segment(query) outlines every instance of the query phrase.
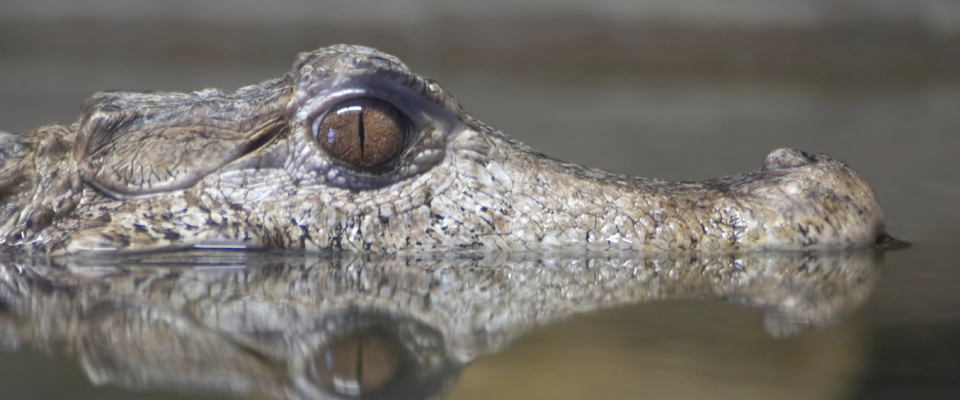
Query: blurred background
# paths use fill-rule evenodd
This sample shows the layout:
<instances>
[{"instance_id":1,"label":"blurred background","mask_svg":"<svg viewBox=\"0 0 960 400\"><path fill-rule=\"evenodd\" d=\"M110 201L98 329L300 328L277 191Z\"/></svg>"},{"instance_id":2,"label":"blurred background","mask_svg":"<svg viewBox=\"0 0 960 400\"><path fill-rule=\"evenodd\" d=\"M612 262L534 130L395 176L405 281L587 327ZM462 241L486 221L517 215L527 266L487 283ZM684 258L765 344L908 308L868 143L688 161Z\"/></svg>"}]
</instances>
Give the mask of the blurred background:
<instances>
[{"instance_id":1,"label":"blurred background","mask_svg":"<svg viewBox=\"0 0 960 400\"><path fill-rule=\"evenodd\" d=\"M915 244L910 251L892 254L867 315L810 336L777 341L758 331L716 330L722 320L758 324L755 314L725 304L705 309L680 304L595 315L575 324L531 335L510 351L481 361L466 371L454 394L460 398L507 398L490 383L505 382L517 398L589 398L597 389L621 398L640 393L655 397L806 398L879 398L925 381L933 394L955 395L960 372L960 124L960 0L591 0L394 1L228 0L131 1L119 0L6 0L0 3L0 129L17 133L50 123L72 123L84 98L104 89L190 91L210 87L233 89L283 75L297 53L336 43L364 44L397 55L414 71L438 80L475 117L556 158L616 172L669 179L705 179L758 168L765 154L778 147L793 147L842 159L872 183L885 209L890 233ZM590 347L571 338L621 337L626 329L651 329L678 353L661 346L627 352L606 342ZM736 353L759 363L732 368L725 363ZM645 380L616 374L625 369L657 377ZM34 359L39 372L52 367ZM637 359L652 360L650 365L632 365Z\"/></svg>"},{"instance_id":2,"label":"blurred background","mask_svg":"<svg viewBox=\"0 0 960 400\"><path fill-rule=\"evenodd\" d=\"M477 118L555 157L618 172L671 179L702 179L757 168L765 153L779 147L795 147L848 161L874 184L888 210L890 227L907 240L956 234L960 222L957 150L960 146L960 2L951 0L666 0L638 2L614 0L450 1L239 1L7 0L0 6L0 130L23 131L49 123L72 123L83 100L96 91L113 89L187 91L210 87L233 89L284 74L297 53L336 43L364 44L398 55L415 71L440 81Z\"/></svg>"}]
</instances>

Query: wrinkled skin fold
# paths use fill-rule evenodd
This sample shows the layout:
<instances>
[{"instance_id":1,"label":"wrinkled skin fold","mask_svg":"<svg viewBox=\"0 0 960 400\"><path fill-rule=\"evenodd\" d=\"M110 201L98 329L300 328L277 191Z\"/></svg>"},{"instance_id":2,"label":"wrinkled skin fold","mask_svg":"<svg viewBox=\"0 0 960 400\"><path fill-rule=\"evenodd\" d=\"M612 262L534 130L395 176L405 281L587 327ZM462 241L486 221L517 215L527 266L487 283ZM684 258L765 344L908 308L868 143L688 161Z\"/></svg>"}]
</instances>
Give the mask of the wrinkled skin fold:
<instances>
[{"instance_id":1,"label":"wrinkled skin fold","mask_svg":"<svg viewBox=\"0 0 960 400\"><path fill-rule=\"evenodd\" d=\"M883 233L883 212L871 187L843 163L824 156L787 149L775 150L765 157L759 170L704 182L672 182L619 175L561 162L542 155L472 118L436 83L412 72L396 58L369 48L340 45L300 54L291 71L282 77L230 92L210 89L187 94L115 92L97 94L85 102L79 120L70 126L52 125L18 135L0 133L0 245L57 254L97 250L136 250L200 246L343 250L365 252L584 250L729 252L773 249L797 250L869 246ZM358 168L328 155L318 143L315 121L337 103L367 97L388 102L410 121L400 155L375 168Z\"/></svg>"}]
</instances>

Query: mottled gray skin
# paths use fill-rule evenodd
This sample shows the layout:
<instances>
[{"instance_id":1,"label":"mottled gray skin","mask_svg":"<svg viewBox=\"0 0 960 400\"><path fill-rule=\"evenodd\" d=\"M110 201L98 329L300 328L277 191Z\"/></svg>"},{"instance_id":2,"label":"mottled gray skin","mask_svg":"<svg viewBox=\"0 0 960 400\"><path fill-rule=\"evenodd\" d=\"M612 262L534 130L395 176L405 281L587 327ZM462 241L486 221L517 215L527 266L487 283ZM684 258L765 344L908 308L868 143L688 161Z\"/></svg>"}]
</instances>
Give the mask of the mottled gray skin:
<instances>
[{"instance_id":1,"label":"mottled gray skin","mask_svg":"<svg viewBox=\"0 0 960 400\"><path fill-rule=\"evenodd\" d=\"M291 73L232 93L209 89L187 94L114 92L97 94L85 102L80 118L71 126L50 125L21 135L0 134L0 244L54 253L201 246L234 246L301 249L327 249L386 253L457 250L607 250L724 252L769 249L796 250L867 246L883 231L883 213L870 186L840 161L783 148L769 153L760 170L705 182L672 182L619 175L569 164L544 156L470 117L441 86L408 70L398 59L365 47L335 46L300 54ZM313 137L313 121L327 109L342 100L369 95L387 101L409 117L415 129L403 153L392 165L375 172L363 171L328 156Z\"/></svg>"}]
</instances>

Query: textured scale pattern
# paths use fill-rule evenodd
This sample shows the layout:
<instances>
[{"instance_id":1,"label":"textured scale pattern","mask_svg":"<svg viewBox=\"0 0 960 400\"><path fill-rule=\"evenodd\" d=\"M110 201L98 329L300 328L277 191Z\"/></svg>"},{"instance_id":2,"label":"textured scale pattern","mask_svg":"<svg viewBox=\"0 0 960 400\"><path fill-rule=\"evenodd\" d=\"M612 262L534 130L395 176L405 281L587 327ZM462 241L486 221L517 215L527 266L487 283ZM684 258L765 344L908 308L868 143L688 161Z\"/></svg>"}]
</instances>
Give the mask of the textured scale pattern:
<instances>
[{"instance_id":1,"label":"textured scale pattern","mask_svg":"<svg viewBox=\"0 0 960 400\"><path fill-rule=\"evenodd\" d=\"M702 182L673 182L624 176L564 163L540 154L471 117L436 83L413 73L397 59L369 48L339 45L301 54L289 74L230 93L210 89L189 94L99 93L86 102L77 124L48 126L19 135L0 133L0 237L3 246L67 253L91 250L133 250L199 246L345 250L366 252L578 250L664 252L728 252L775 249L796 250L870 246L883 232L883 214L872 188L841 161L784 148L769 153L758 171ZM388 101L411 120L416 132L393 166L373 172L353 167L324 153L312 130L315 119L330 107L347 99L366 96Z\"/></svg>"}]
</instances>

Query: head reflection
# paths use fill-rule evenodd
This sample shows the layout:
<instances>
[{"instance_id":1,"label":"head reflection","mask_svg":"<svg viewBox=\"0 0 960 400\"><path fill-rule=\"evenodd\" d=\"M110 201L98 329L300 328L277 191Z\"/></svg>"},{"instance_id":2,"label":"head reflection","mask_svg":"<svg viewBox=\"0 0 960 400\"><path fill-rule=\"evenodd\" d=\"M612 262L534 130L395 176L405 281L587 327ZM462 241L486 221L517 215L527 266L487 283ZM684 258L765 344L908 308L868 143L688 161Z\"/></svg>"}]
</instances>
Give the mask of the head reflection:
<instances>
[{"instance_id":1,"label":"head reflection","mask_svg":"<svg viewBox=\"0 0 960 400\"><path fill-rule=\"evenodd\" d=\"M89 378L95 383L133 388L242 394L262 393L279 399L409 399L438 398L451 389L465 365L483 355L498 352L524 333L575 314L616 306L673 299L725 299L763 312L769 332L776 336L791 335L807 327L835 323L861 306L877 278L881 254L869 250L838 254L654 255L583 255L546 257L538 255L442 255L410 257L380 257L352 254L324 255L197 251L102 258L0 261L0 334L6 342L30 342L45 349L61 344L76 351Z\"/></svg>"}]
</instances>

